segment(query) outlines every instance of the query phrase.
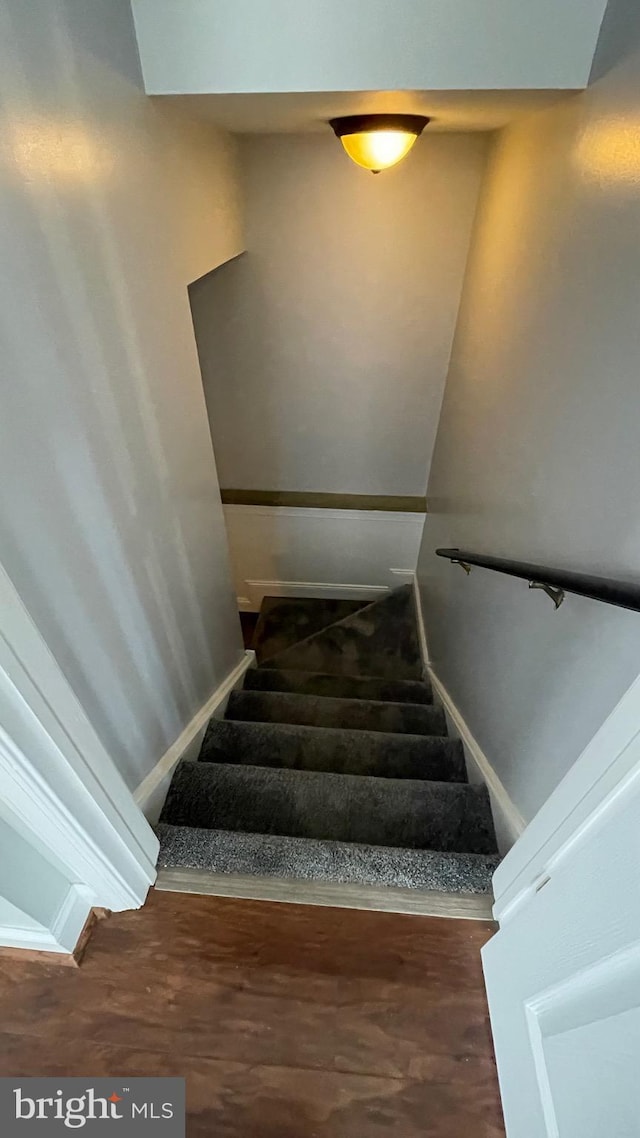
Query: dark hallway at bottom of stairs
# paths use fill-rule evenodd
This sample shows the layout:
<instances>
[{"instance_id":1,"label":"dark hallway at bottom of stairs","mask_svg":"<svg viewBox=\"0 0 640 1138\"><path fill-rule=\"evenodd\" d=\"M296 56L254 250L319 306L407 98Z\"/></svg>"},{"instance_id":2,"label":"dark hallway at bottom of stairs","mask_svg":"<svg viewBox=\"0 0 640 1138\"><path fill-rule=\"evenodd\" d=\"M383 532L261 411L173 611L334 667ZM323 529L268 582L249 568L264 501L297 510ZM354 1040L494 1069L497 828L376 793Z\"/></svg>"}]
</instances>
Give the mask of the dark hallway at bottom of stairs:
<instances>
[{"instance_id":1,"label":"dark hallway at bottom of stairs","mask_svg":"<svg viewBox=\"0 0 640 1138\"><path fill-rule=\"evenodd\" d=\"M210 720L197 762L183 760L175 771L157 829L160 840L160 888L170 871L195 871L209 876L210 892L225 891L223 884L244 881L245 894L298 901L330 886L323 903L387 907L420 912L420 896L444 894L485 900L476 915L488 915L492 875L499 861L487 790L467 781L462 744L448 737L444 713L434 702L430 685L423 676L414 595L408 584L374 601L264 598L253 639L257 665L246 672L243 689L231 693L224 718ZM257 889L264 882L288 888L281 896Z\"/></svg>"}]
</instances>

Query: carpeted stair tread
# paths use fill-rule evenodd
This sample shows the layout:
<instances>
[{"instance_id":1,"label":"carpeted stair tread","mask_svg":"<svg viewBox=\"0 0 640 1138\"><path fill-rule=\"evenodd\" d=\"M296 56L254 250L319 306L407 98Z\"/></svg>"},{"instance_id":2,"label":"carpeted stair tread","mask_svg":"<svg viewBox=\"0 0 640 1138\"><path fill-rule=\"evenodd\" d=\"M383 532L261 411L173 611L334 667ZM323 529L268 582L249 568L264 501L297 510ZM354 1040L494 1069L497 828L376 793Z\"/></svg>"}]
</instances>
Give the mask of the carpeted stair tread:
<instances>
[{"instance_id":1,"label":"carpeted stair tread","mask_svg":"<svg viewBox=\"0 0 640 1138\"><path fill-rule=\"evenodd\" d=\"M161 824L156 828L160 842L159 867L203 869L214 873L348 884L360 884L457 893L490 893L491 878L500 860L496 854L489 855L405 849L266 834L236 832Z\"/></svg>"},{"instance_id":2,"label":"carpeted stair tread","mask_svg":"<svg viewBox=\"0 0 640 1138\"><path fill-rule=\"evenodd\" d=\"M422 669L413 590L409 584L394 590L355 613L270 658L269 666L290 670L297 669L341 675L376 676L395 679L417 680L421 678Z\"/></svg>"},{"instance_id":3,"label":"carpeted stair tread","mask_svg":"<svg viewBox=\"0 0 640 1138\"><path fill-rule=\"evenodd\" d=\"M467 781L462 745L459 741L437 736L399 734L284 724L212 720L207 729L199 757L200 762L241 764L396 779L430 779L438 781Z\"/></svg>"},{"instance_id":4,"label":"carpeted stair tread","mask_svg":"<svg viewBox=\"0 0 640 1138\"><path fill-rule=\"evenodd\" d=\"M288 670L265 667L260 669L250 668L245 675L244 690L286 692L342 698L398 702L408 702L414 704L432 704L432 693L428 681L397 680L368 676L343 676L299 670Z\"/></svg>"},{"instance_id":5,"label":"carpeted stair tread","mask_svg":"<svg viewBox=\"0 0 640 1138\"><path fill-rule=\"evenodd\" d=\"M446 736L447 728L443 710L433 705L342 698L294 693L251 691L232 691L227 705L226 719L289 724L357 730Z\"/></svg>"},{"instance_id":6,"label":"carpeted stair tread","mask_svg":"<svg viewBox=\"0 0 640 1138\"><path fill-rule=\"evenodd\" d=\"M176 769L161 816L161 822L181 826L238 831L407 848L494 854L496 847L487 789L465 783L379 778L257 766L182 761Z\"/></svg>"},{"instance_id":7,"label":"carpeted stair tread","mask_svg":"<svg viewBox=\"0 0 640 1138\"><path fill-rule=\"evenodd\" d=\"M296 643L367 606L371 602L360 600L264 597L253 637L253 648L259 663L287 649Z\"/></svg>"}]
</instances>

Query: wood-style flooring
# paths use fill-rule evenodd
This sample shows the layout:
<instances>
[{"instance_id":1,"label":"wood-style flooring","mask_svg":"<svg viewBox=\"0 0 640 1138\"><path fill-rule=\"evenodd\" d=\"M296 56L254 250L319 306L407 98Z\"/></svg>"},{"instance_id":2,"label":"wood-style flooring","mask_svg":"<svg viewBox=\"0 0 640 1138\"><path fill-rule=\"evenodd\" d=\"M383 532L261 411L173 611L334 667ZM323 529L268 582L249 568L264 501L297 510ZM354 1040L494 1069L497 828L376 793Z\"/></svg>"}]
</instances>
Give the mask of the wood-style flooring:
<instances>
[{"instance_id":1,"label":"wood-style flooring","mask_svg":"<svg viewBox=\"0 0 640 1138\"><path fill-rule=\"evenodd\" d=\"M187 1082L188 1138L405 1138L500 1138L504 1135L480 963L480 948L494 931L490 923L153 892L143 910L114 915L97 926L79 969L0 958L0 1075L101 1076L184 1075Z\"/></svg>"}]
</instances>

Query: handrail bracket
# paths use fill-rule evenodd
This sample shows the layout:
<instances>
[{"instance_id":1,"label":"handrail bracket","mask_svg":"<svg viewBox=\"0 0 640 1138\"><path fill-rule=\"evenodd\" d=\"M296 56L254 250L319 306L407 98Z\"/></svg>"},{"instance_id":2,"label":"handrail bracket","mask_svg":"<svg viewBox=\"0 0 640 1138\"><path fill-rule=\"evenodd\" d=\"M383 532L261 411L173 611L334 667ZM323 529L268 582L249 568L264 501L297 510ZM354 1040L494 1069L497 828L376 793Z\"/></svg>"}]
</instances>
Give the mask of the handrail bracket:
<instances>
[{"instance_id":1,"label":"handrail bracket","mask_svg":"<svg viewBox=\"0 0 640 1138\"><path fill-rule=\"evenodd\" d=\"M565 591L561 588L552 586L542 582L536 581L529 581L529 589L539 589L545 592L547 596L549 596L553 602L556 610L559 608L565 598Z\"/></svg>"},{"instance_id":2,"label":"handrail bracket","mask_svg":"<svg viewBox=\"0 0 640 1138\"><path fill-rule=\"evenodd\" d=\"M468 577L471 571L471 566L467 563L461 560L456 559L452 559L451 562L453 564L459 565L465 572Z\"/></svg>"}]
</instances>

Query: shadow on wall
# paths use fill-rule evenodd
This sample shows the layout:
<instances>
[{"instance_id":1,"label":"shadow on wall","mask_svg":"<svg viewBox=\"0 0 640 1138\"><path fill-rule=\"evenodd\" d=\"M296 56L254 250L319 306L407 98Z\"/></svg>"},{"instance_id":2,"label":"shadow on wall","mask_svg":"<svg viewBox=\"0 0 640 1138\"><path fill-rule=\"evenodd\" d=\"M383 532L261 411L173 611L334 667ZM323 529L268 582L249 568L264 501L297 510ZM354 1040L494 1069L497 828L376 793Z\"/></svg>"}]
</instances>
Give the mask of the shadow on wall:
<instances>
[{"instance_id":1,"label":"shadow on wall","mask_svg":"<svg viewBox=\"0 0 640 1138\"><path fill-rule=\"evenodd\" d=\"M226 488L341 493L425 493L427 462L424 439L418 449L418 477L397 471L389 478L379 474L386 461L381 451L380 424L381 410L372 375L382 360L396 359L396 372L407 351L399 332L379 324L375 332L348 297L332 295L328 311L309 299L307 308L291 295L292 280L284 280L275 289L270 269L255 253L243 254L191 285L189 291L208 414L221 486ZM399 418L408 398L396 376L390 375L389 389L397 392ZM293 289L302 299L304 286L297 273L293 277ZM386 408L387 430L392 433L392 408Z\"/></svg>"},{"instance_id":2,"label":"shadow on wall","mask_svg":"<svg viewBox=\"0 0 640 1138\"><path fill-rule=\"evenodd\" d=\"M237 479L238 464L243 462L248 438L262 451L269 454L276 470L283 466L278 452L282 442L274 400L263 395L257 408L252 392L242 383L242 377L258 365L257 377L263 386L272 368L265 358L265 347L269 342L269 316L266 298L260 298L251 255L244 252L190 285L188 290L206 403L220 486L226 488L273 489Z\"/></svg>"}]
</instances>

